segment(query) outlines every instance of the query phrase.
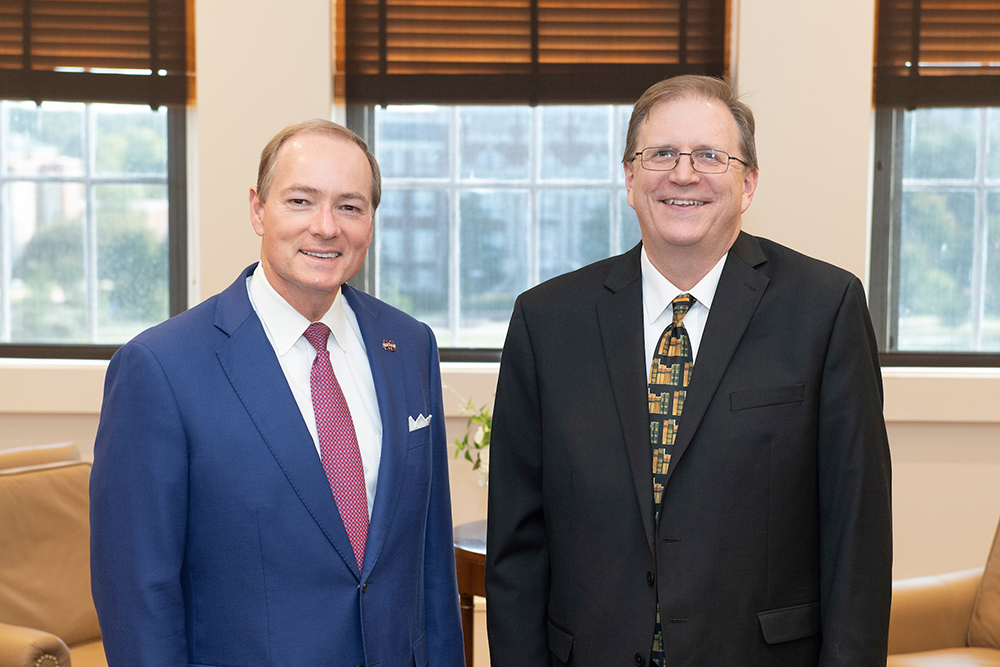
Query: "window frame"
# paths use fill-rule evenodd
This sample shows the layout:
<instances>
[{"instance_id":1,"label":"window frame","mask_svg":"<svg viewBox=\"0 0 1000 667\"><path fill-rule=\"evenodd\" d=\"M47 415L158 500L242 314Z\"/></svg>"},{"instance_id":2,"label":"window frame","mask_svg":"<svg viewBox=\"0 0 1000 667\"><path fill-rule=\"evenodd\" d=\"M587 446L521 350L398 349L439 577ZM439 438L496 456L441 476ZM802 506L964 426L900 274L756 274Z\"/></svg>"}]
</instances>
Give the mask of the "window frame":
<instances>
[{"instance_id":1,"label":"window frame","mask_svg":"<svg viewBox=\"0 0 1000 667\"><path fill-rule=\"evenodd\" d=\"M187 193L186 107L178 105L167 105L167 174L168 228L167 236L168 258L168 317L172 317L187 309L188 304ZM40 343L20 343L0 342L0 358L39 359L54 359L109 360L122 344ZM92 211L88 211L85 224L88 229L93 222ZM5 272L4 258L0 252L0 272ZM94 101L85 104L100 104L106 102Z\"/></svg>"},{"instance_id":2,"label":"window frame","mask_svg":"<svg viewBox=\"0 0 1000 667\"><path fill-rule=\"evenodd\" d=\"M452 217L457 205L452 199L460 197L463 191L485 190L516 190L530 192L531 210L528 216L531 236L537 240L541 220L539 208L540 193L549 190L571 189L585 187L609 191L609 224L608 231L611 256L627 252L631 247L620 247L622 219L620 212L619 196L625 187L620 161L610 169L607 180L582 179L550 181L541 178L538 169L540 145L534 140L531 149L533 156L530 176L525 181L479 179L467 182L455 176L456 164L449 164L449 177L445 179L427 179L411 178L383 179L383 195L386 190L386 179L401 189L418 189L427 180L431 190L448 192L450 200L449 231L453 231L457 223ZM373 154L377 154L375 105L356 105L347 108L347 125L367 142ZM379 224L377 211L374 233L363 267L348 283L352 286L377 296ZM503 344L499 347L483 348L440 346L441 361L470 362L499 362ZM612 106L610 133L611 137L610 154L613 161L623 151L627 120L620 121L619 103L593 103L586 106ZM452 242L450 249L452 264L449 286L453 301L458 298L461 283L457 276L460 245ZM451 110L449 145L450 160L454 161L458 147L457 107L482 105L441 105ZM529 272L529 289L540 282L536 260L538 248L528 244L535 252L527 261ZM532 109L531 133L535 140L539 137L537 106L511 104ZM460 317L460 309L454 313L455 305L449 304L449 320Z\"/></svg>"},{"instance_id":3,"label":"window frame","mask_svg":"<svg viewBox=\"0 0 1000 667\"><path fill-rule=\"evenodd\" d=\"M683 74L725 75L728 70L729 0L671 0L665 3L623 9L612 0L555 4L537 0L476 0L461 9L431 7L417 0L337 0L335 11L338 32L335 81L343 81L335 93L336 103L346 108L346 125L367 140L374 153L374 114L361 105L420 104L447 105L632 105L650 85L667 77ZM447 348L441 348L441 360L497 361L501 348ZM374 257L371 252L366 267L350 284L375 294Z\"/></svg>"},{"instance_id":4,"label":"window frame","mask_svg":"<svg viewBox=\"0 0 1000 667\"><path fill-rule=\"evenodd\" d=\"M875 138L869 300L869 307L878 344L881 366L916 367L1000 367L1000 352L897 351L892 348L897 344L899 305L899 268L901 258L900 244L902 219L903 167L902 163L904 110L901 106L875 109ZM978 271L985 275L985 266Z\"/></svg>"}]
</instances>

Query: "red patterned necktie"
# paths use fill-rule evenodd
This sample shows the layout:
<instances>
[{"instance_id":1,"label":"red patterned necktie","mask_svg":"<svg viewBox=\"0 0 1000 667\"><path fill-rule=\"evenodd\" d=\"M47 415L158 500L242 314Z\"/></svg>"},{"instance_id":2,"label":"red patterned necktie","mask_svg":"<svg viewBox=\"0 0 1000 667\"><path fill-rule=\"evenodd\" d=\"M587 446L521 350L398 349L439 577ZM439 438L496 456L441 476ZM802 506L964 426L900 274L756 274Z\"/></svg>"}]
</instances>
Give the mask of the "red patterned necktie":
<instances>
[{"instance_id":1,"label":"red patterned necktie","mask_svg":"<svg viewBox=\"0 0 1000 667\"><path fill-rule=\"evenodd\" d=\"M648 391L649 395L650 437L653 455L653 503L654 531L661 512L662 498L677 430L693 368L692 350L689 337L683 323L683 318L695 302L694 297L686 293L678 296L672 301L673 319L663 332L655 350L651 366ZM656 667L664 667L664 655L659 605L658 599L651 658L650 663Z\"/></svg>"},{"instance_id":2,"label":"red patterned necktie","mask_svg":"<svg viewBox=\"0 0 1000 667\"><path fill-rule=\"evenodd\" d=\"M364 472L359 446L349 408L331 365L327 342L331 330L324 323L311 323L303 335L317 352L311 371L310 386L317 427L322 463L351 544L360 571L362 567L369 520Z\"/></svg>"}]
</instances>

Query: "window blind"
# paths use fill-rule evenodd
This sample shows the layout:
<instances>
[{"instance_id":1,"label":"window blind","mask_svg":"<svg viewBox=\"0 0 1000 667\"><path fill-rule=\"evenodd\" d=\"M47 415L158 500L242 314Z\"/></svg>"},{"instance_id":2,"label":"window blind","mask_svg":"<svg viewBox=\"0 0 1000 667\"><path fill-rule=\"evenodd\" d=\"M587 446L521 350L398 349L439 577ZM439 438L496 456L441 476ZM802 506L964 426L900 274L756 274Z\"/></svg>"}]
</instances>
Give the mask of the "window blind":
<instances>
[{"instance_id":1,"label":"window blind","mask_svg":"<svg viewBox=\"0 0 1000 667\"><path fill-rule=\"evenodd\" d=\"M187 96L186 0L5 0L0 6L0 98L13 99L101 102L164 104L185 104Z\"/></svg>"},{"instance_id":2,"label":"window blind","mask_svg":"<svg viewBox=\"0 0 1000 667\"><path fill-rule=\"evenodd\" d=\"M649 85L668 76L685 73L724 74L726 35L726 0L344 0L346 43L346 98L353 104L428 103L451 104L476 103L544 103L633 102Z\"/></svg>"},{"instance_id":3,"label":"window blind","mask_svg":"<svg viewBox=\"0 0 1000 667\"><path fill-rule=\"evenodd\" d=\"M1000 104L1000 0L880 0L878 14L877 53L875 79L875 97L877 106L910 108L942 106L995 106Z\"/></svg>"}]
</instances>

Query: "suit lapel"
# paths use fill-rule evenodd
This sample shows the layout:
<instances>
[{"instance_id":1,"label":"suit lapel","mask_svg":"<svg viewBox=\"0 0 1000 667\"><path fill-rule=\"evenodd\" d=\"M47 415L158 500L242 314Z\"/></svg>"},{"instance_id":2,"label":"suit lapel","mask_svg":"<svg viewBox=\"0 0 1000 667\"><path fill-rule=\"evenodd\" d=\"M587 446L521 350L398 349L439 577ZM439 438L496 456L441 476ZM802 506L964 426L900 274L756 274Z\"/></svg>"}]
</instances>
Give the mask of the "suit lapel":
<instances>
[{"instance_id":1,"label":"suit lapel","mask_svg":"<svg viewBox=\"0 0 1000 667\"><path fill-rule=\"evenodd\" d=\"M691 442L718 388L739 343L762 297L769 280L766 276L755 268L767 260L755 237L741 232L731 250L718 284L687 394L665 484L668 484L684 453Z\"/></svg>"},{"instance_id":2,"label":"suit lapel","mask_svg":"<svg viewBox=\"0 0 1000 667\"><path fill-rule=\"evenodd\" d=\"M344 294L355 314L365 346L377 398L382 426L382 443L375 499L366 542L362 577L366 576L374 566L385 543L402 483L407 453L405 436L408 432L405 370L403 362L408 351L390 352L382 347L382 340L392 340L393 332L385 330L377 311L350 286L344 286Z\"/></svg>"},{"instance_id":3,"label":"suit lapel","mask_svg":"<svg viewBox=\"0 0 1000 667\"><path fill-rule=\"evenodd\" d=\"M611 293L598 303L598 319L611 386L619 417L644 530L651 552L653 548L652 495L652 482L651 447L649 437L648 394L645 368L640 257L640 245L624 255L613 265L604 285Z\"/></svg>"},{"instance_id":4,"label":"suit lapel","mask_svg":"<svg viewBox=\"0 0 1000 667\"><path fill-rule=\"evenodd\" d=\"M358 576L355 557L311 437L261 323L249 302L245 279L254 270L252 265L230 288L220 294L216 310L215 325L230 337L217 351L217 356L224 371L268 448L299 498L351 571Z\"/></svg>"}]
</instances>

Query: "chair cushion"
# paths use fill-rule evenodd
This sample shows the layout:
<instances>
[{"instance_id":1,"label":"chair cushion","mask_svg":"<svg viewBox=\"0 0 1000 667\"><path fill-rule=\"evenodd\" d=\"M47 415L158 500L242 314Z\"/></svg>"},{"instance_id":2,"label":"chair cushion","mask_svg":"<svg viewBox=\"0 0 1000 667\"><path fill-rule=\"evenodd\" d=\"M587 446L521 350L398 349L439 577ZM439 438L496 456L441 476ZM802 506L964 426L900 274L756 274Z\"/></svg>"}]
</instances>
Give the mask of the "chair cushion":
<instances>
[{"instance_id":1,"label":"chair cushion","mask_svg":"<svg viewBox=\"0 0 1000 667\"><path fill-rule=\"evenodd\" d=\"M1000 667L1000 651L986 648L952 648L930 651L890 655L887 660L886 667Z\"/></svg>"},{"instance_id":2,"label":"chair cushion","mask_svg":"<svg viewBox=\"0 0 1000 667\"><path fill-rule=\"evenodd\" d=\"M71 661L72 667L108 667L108 663L105 654L102 641L98 640L70 647Z\"/></svg>"},{"instance_id":3,"label":"chair cushion","mask_svg":"<svg viewBox=\"0 0 1000 667\"><path fill-rule=\"evenodd\" d=\"M998 527L978 591L969 628L968 639L969 646L986 647L1000 650L1000 527Z\"/></svg>"},{"instance_id":4,"label":"chair cushion","mask_svg":"<svg viewBox=\"0 0 1000 667\"><path fill-rule=\"evenodd\" d=\"M893 581L888 647L890 654L923 652L948 648L964 648L968 646L968 631L976 596L982 576L983 567L962 571Z\"/></svg>"},{"instance_id":5,"label":"chair cushion","mask_svg":"<svg viewBox=\"0 0 1000 667\"><path fill-rule=\"evenodd\" d=\"M0 560L0 622L42 630L58 636L69 646L100 638L100 631L90 589L89 540L89 481L91 465L86 462L66 462L0 471L0 533L3 537Z\"/></svg>"},{"instance_id":6,"label":"chair cushion","mask_svg":"<svg viewBox=\"0 0 1000 667\"><path fill-rule=\"evenodd\" d=\"M20 447L0 450L0 469L6 469L45 464L63 461L75 461L80 460L79 452L75 444L70 442Z\"/></svg>"}]
</instances>

